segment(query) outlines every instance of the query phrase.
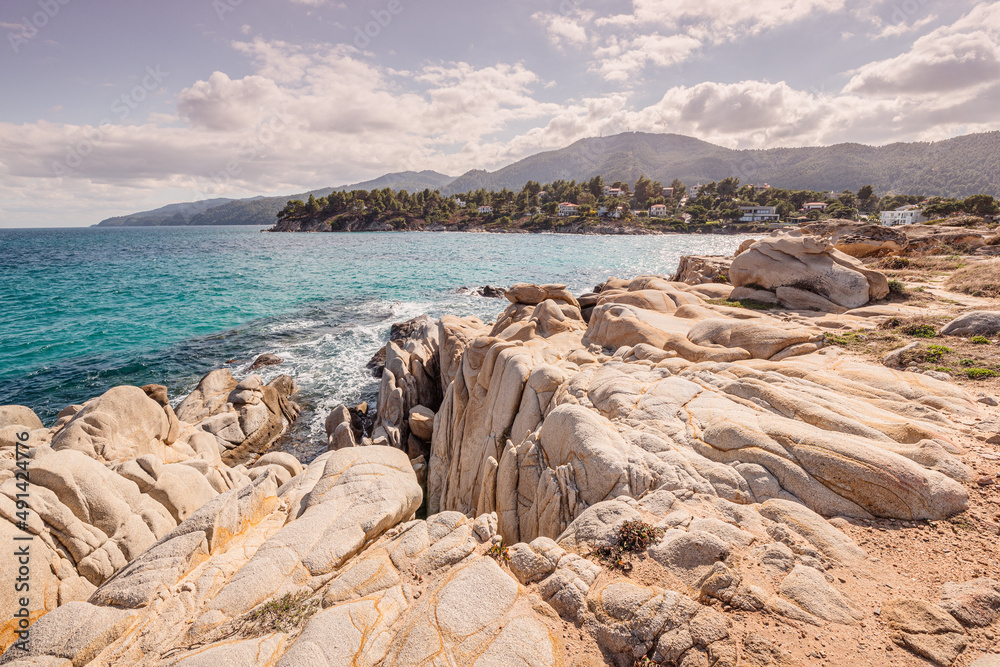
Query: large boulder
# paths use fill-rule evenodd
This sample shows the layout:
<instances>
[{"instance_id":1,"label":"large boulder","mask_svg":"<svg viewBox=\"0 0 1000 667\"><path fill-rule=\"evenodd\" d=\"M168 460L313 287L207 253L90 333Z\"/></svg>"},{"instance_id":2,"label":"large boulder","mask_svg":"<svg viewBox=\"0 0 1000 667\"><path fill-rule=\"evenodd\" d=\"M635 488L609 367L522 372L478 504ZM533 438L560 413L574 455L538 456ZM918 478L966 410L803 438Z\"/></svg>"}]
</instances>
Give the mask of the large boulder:
<instances>
[{"instance_id":1,"label":"large boulder","mask_svg":"<svg viewBox=\"0 0 1000 667\"><path fill-rule=\"evenodd\" d=\"M53 437L52 448L56 450L72 449L81 452L94 459L113 461L154 453L165 459L164 452L165 442L171 430L170 420L163 407L150 397L140 388L131 386L119 386L111 389L101 396L91 400Z\"/></svg>"},{"instance_id":2,"label":"large boulder","mask_svg":"<svg viewBox=\"0 0 1000 667\"><path fill-rule=\"evenodd\" d=\"M827 238L837 250L853 257L861 258L865 257L898 254L906 250L909 243L907 236L899 227L890 227L881 225L861 223L848 220L835 219L815 222L802 226L802 229L810 233Z\"/></svg>"},{"instance_id":3,"label":"large boulder","mask_svg":"<svg viewBox=\"0 0 1000 667\"><path fill-rule=\"evenodd\" d=\"M965 336L973 336L977 335L992 336L1000 333L1000 311L972 311L959 316L944 326L941 331L942 335Z\"/></svg>"},{"instance_id":4,"label":"large boulder","mask_svg":"<svg viewBox=\"0 0 1000 667\"><path fill-rule=\"evenodd\" d=\"M671 280L693 285L720 282L726 282L731 262L731 258L724 256L681 256L678 268Z\"/></svg>"},{"instance_id":5,"label":"large boulder","mask_svg":"<svg viewBox=\"0 0 1000 667\"><path fill-rule=\"evenodd\" d=\"M0 428L11 426L19 426L26 427L31 430L44 428L42 422L32 410L26 406L14 405L5 405L0 407Z\"/></svg>"},{"instance_id":6,"label":"large boulder","mask_svg":"<svg viewBox=\"0 0 1000 667\"><path fill-rule=\"evenodd\" d=\"M729 271L730 282L737 287L744 286L774 290L781 287L791 287L812 292L841 307L849 309L863 306L871 300L883 298L888 295L888 282L883 274L865 268L861 262L835 249L828 240L798 230L777 232L759 241L734 259Z\"/></svg>"},{"instance_id":7,"label":"large boulder","mask_svg":"<svg viewBox=\"0 0 1000 667\"><path fill-rule=\"evenodd\" d=\"M176 413L178 419L197 426L202 430L215 436L219 450L227 464L246 460L256 453L266 450L297 418L301 409L290 397L299 390L292 377L282 374L266 385L259 375L250 375L238 383L228 369L218 369L204 376L197 387L178 406Z\"/></svg>"}]
</instances>

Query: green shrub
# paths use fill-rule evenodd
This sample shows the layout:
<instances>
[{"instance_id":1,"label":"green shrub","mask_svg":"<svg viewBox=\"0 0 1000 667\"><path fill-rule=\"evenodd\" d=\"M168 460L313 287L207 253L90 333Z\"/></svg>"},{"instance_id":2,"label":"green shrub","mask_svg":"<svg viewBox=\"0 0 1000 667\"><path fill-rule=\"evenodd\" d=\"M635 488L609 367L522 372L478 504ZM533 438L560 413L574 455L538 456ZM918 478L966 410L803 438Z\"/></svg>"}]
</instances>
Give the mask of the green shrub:
<instances>
[{"instance_id":1,"label":"green shrub","mask_svg":"<svg viewBox=\"0 0 1000 667\"><path fill-rule=\"evenodd\" d=\"M970 338L970 342L974 344L990 344L990 340L986 337L981 335L976 335Z\"/></svg>"},{"instance_id":2,"label":"green shrub","mask_svg":"<svg viewBox=\"0 0 1000 667\"><path fill-rule=\"evenodd\" d=\"M595 556L610 569L625 572L632 571L631 554L643 551L655 541L663 536L664 530L637 520L624 522L619 528L614 545L600 547L590 555Z\"/></svg>"},{"instance_id":3,"label":"green shrub","mask_svg":"<svg viewBox=\"0 0 1000 667\"><path fill-rule=\"evenodd\" d=\"M502 538L498 543L492 544L485 554L496 560L498 564L503 565L510 561L509 549Z\"/></svg>"},{"instance_id":4,"label":"green shrub","mask_svg":"<svg viewBox=\"0 0 1000 667\"><path fill-rule=\"evenodd\" d=\"M985 379L1000 376L1000 373L993 370L980 368L968 368L966 372L967 377L971 380Z\"/></svg>"},{"instance_id":5,"label":"green shrub","mask_svg":"<svg viewBox=\"0 0 1000 667\"><path fill-rule=\"evenodd\" d=\"M937 345L931 345L927 347L927 352L925 356L925 360L930 363L939 361L946 354L953 352L952 349L945 346Z\"/></svg>"},{"instance_id":6,"label":"green shrub","mask_svg":"<svg viewBox=\"0 0 1000 667\"><path fill-rule=\"evenodd\" d=\"M973 367L977 364L976 360L965 358L967 359L962 359L960 360L960 364L965 367Z\"/></svg>"},{"instance_id":7,"label":"green shrub","mask_svg":"<svg viewBox=\"0 0 1000 667\"><path fill-rule=\"evenodd\" d=\"M900 281L895 279L888 281L888 284L890 295L905 296L907 292L904 284Z\"/></svg>"},{"instance_id":8,"label":"green shrub","mask_svg":"<svg viewBox=\"0 0 1000 667\"><path fill-rule=\"evenodd\" d=\"M618 541L618 546L622 549L629 552L639 552L645 549L656 540L663 536L664 530L636 520L624 522L619 530Z\"/></svg>"},{"instance_id":9,"label":"green shrub","mask_svg":"<svg viewBox=\"0 0 1000 667\"><path fill-rule=\"evenodd\" d=\"M935 338L937 334L933 326L929 324L914 324L905 326L902 329L902 333L908 336L922 338Z\"/></svg>"}]
</instances>

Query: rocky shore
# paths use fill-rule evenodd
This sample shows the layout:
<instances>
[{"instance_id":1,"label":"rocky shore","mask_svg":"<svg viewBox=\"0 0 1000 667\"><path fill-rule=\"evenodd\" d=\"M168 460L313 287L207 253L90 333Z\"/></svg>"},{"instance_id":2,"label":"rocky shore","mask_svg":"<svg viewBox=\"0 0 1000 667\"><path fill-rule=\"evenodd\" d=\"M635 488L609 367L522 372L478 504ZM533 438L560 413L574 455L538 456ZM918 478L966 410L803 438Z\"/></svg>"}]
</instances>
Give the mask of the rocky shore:
<instances>
[{"instance_id":1,"label":"rocky shore","mask_svg":"<svg viewBox=\"0 0 1000 667\"><path fill-rule=\"evenodd\" d=\"M874 230L787 230L745 244L734 258L685 258L676 275L611 279L580 296L559 285L516 284L503 291L506 306L492 323L464 317L420 318L400 326L372 365L382 374L377 406L337 407L326 421L328 451L309 463L269 450L298 415L292 378L235 380L226 370L212 372L174 408L162 386L120 387L62 412L49 427L21 405L0 407L0 531L7 546L31 535L30 592L0 591L2 664L22 667L84 665L313 665L694 666L1000 664L1000 380L937 370L950 355L1000 369L1000 300L947 289L949 277L881 266L887 256L900 267L911 238L876 238ZM973 271L988 272L995 261L967 249ZM9 557L0 566L4 583L17 580L20 565ZM30 476L26 499L17 485Z\"/></svg>"}]
</instances>

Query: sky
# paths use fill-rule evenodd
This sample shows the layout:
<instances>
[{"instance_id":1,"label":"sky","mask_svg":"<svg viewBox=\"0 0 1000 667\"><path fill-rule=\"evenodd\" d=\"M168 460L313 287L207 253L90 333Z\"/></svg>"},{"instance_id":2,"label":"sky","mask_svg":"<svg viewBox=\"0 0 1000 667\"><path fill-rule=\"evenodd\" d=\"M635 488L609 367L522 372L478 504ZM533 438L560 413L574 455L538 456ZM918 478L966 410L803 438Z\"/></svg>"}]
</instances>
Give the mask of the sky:
<instances>
[{"instance_id":1,"label":"sky","mask_svg":"<svg viewBox=\"0 0 1000 667\"><path fill-rule=\"evenodd\" d=\"M3 0L0 15L0 227L82 226L110 217L183 201L292 193L367 180L389 172L430 169L456 176L470 169L497 169L521 158L587 137L634 131L680 133L736 149L935 140L1000 128L1000 3L959 0L614 0L377 0L351 3L335 0Z\"/></svg>"}]
</instances>

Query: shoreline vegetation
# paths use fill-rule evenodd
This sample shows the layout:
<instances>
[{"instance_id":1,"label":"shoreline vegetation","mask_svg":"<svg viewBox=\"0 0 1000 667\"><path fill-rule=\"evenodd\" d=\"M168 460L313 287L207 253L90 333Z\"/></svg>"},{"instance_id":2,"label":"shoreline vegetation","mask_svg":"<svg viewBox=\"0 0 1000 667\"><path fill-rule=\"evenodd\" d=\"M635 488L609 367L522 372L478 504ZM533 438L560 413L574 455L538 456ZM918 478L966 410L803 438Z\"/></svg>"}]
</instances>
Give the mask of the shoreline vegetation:
<instances>
[{"instance_id":1,"label":"shoreline vegetation","mask_svg":"<svg viewBox=\"0 0 1000 667\"><path fill-rule=\"evenodd\" d=\"M268 232L342 232L441 231L505 233L630 234L759 234L787 227L834 219L861 220L878 225L880 213L905 206L918 207L931 224L950 224L959 219L964 226L989 225L1000 208L990 195L977 195L962 199L888 194L879 198L871 186L839 193L773 188L768 185L742 185L736 176L690 188L676 179L667 187L644 176L632 185L619 181L607 184L599 175L588 181L559 180L546 184L530 181L518 191L481 189L451 196L429 189L413 193L393 189L338 191L321 198L310 195L307 201L289 200Z\"/></svg>"}]
</instances>

